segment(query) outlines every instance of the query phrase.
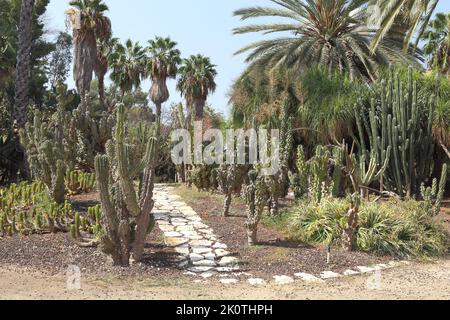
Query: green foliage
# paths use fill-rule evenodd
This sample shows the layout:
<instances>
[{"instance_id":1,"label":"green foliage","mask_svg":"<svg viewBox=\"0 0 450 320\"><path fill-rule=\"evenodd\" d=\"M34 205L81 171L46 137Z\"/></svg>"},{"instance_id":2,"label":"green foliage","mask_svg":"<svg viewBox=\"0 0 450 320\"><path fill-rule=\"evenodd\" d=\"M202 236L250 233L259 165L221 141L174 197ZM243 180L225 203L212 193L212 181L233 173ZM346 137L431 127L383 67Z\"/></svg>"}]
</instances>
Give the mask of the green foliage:
<instances>
[{"instance_id":1,"label":"green foliage","mask_svg":"<svg viewBox=\"0 0 450 320\"><path fill-rule=\"evenodd\" d=\"M414 70L409 68L407 81L403 81L400 73L394 73L386 80L381 80L374 90L374 98L369 106L363 104L356 112L356 119L359 135L359 146L361 157L365 156L366 162L372 157L376 157L376 162L383 163L388 159L388 149L391 148L392 156L383 177L382 183L389 191L393 191L402 196L411 197L419 193L420 184L431 177L434 161L433 157L434 147L432 131L435 105L434 101L430 100L430 96L418 96L418 84L414 79ZM367 140L370 145L365 145Z\"/></svg>"},{"instance_id":2,"label":"green foliage","mask_svg":"<svg viewBox=\"0 0 450 320\"><path fill-rule=\"evenodd\" d=\"M87 173L77 170L72 171L68 171L65 176L65 186L68 191L69 195L75 195L83 193L88 193L92 192L95 188L96 178L94 173Z\"/></svg>"},{"instance_id":3,"label":"green foliage","mask_svg":"<svg viewBox=\"0 0 450 320\"><path fill-rule=\"evenodd\" d=\"M406 201L391 200L384 202L369 203L363 202L359 208L358 225L356 232L356 249L363 252L401 257L443 256L447 251L449 238L442 226L434 220L427 210L427 203L410 200ZM349 208L348 200L336 199L327 199L318 204L302 202L291 219L290 231L298 238L312 243L327 244L333 243L340 244L342 232L345 227L346 215Z\"/></svg>"}]
</instances>

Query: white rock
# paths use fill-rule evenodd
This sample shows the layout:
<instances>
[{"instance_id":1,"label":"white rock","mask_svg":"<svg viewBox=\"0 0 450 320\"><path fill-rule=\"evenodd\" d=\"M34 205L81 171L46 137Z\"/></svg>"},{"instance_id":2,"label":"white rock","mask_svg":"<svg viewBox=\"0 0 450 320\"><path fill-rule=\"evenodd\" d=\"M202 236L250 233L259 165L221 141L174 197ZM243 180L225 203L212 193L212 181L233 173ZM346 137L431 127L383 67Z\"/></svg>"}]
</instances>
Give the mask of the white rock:
<instances>
[{"instance_id":1,"label":"white rock","mask_svg":"<svg viewBox=\"0 0 450 320\"><path fill-rule=\"evenodd\" d=\"M195 273L202 273L207 272L213 269L212 267L200 266L197 266L190 268L187 270Z\"/></svg>"},{"instance_id":2,"label":"white rock","mask_svg":"<svg viewBox=\"0 0 450 320\"><path fill-rule=\"evenodd\" d=\"M210 267L214 267L216 266L216 262L215 261L207 260L202 260L198 261L193 261L193 265L196 266Z\"/></svg>"},{"instance_id":3,"label":"white rock","mask_svg":"<svg viewBox=\"0 0 450 320\"><path fill-rule=\"evenodd\" d=\"M189 242L192 247L210 247L212 244L212 242L207 240L193 240Z\"/></svg>"},{"instance_id":4,"label":"white rock","mask_svg":"<svg viewBox=\"0 0 450 320\"><path fill-rule=\"evenodd\" d=\"M261 286L266 285L266 281L264 279L258 278L250 278L249 280L248 278L248 283L253 286Z\"/></svg>"},{"instance_id":5,"label":"white rock","mask_svg":"<svg viewBox=\"0 0 450 320\"><path fill-rule=\"evenodd\" d=\"M319 278L311 274L305 273L296 273L295 276L303 280L303 281L310 282L320 282L323 281Z\"/></svg>"},{"instance_id":6,"label":"white rock","mask_svg":"<svg viewBox=\"0 0 450 320\"><path fill-rule=\"evenodd\" d=\"M238 280L236 279L222 279L219 281L223 284L228 285L233 284L237 284L238 282Z\"/></svg>"},{"instance_id":7,"label":"white rock","mask_svg":"<svg viewBox=\"0 0 450 320\"><path fill-rule=\"evenodd\" d=\"M189 260L188 262L187 260L182 262L178 265L180 267L178 268L183 268L189 265Z\"/></svg>"},{"instance_id":8,"label":"white rock","mask_svg":"<svg viewBox=\"0 0 450 320\"><path fill-rule=\"evenodd\" d=\"M218 242L214 244L213 247L215 249L226 249L228 248L227 245L226 245Z\"/></svg>"},{"instance_id":9,"label":"white rock","mask_svg":"<svg viewBox=\"0 0 450 320\"><path fill-rule=\"evenodd\" d=\"M176 229L178 232L195 232L195 231L194 227L188 225L184 225L182 226L177 226Z\"/></svg>"},{"instance_id":10,"label":"white rock","mask_svg":"<svg viewBox=\"0 0 450 320\"><path fill-rule=\"evenodd\" d=\"M376 269L372 267L358 266L357 269L362 273L370 273L376 271Z\"/></svg>"},{"instance_id":11,"label":"white rock","mask_svg":"<svg viewBox=\"0 0 450 320\"><path fill-rule=\"evenodd\" d=\"M213 262L216 258L216 255L213 253L206 253L205 255L204 253L204 258L207 260L213 260Z\"/></svg>"},{"instance_id":12,"label":"white rock","mask_svg":"<svg viewBox=\"0 0 450 320\"><path fill-rule=\"evenodd\" d=\"M346 276L351 276L360 274L361 273L353 270L348 269L350 270L346 270L343 274Z\"/></svg>"},{"instance_id":13,"label":"white rock","mask_svg":"<svg viewBox=\"0 0 450 320\"><path fill-rule=\"evenodd\" d=\"M193 231L180 231L181 234L183 234L183 236L188 237L199 236L197 232Z\"/></svg>"},{"instance_id":14,"label":"white rock","mask_svg":"<svg viewBox=\"0 0 450 320\"><path fill-rule=\"evenodd\" d=\"M189 255L189 253L190 251L188 246L178 246L180 247L175 247L174 250L178 253L185 255Z\"/></svg>"},{"instance_id":15,"label":"white rock","mask_svg":"<svg viewBox=\"0 0 450 320\"><path fill-rule=\"evenodd\" d=\"M201 255L194 253L193 253L189 255L190 260L194 262L196 262L200 261L205 260L205 257Z\"/></svg>"},{"instance_id":16,"label":"white rock","mask_svg":"<svg viewBox=\"0 0 450 320\"><path fill-rule=\"evenodd\" d=\"M239 260L238 258L234 257L224 257L220 260L219 265L221 266L225 266L234 265L238 264Z\"/></svg>"},{"instance_id":17,"label":"white rock","mask_svg":"<svg viewBox=\"0 0 450 320\"><path fill-rule=\"evenodd\" d=\"M163 234L167 237L181 237L179 238L183 237L183 234L177 232L171 231L170 232L166 232Z\"/></svg>"},{"instance_id":18,"label":"white rock","mask_svg":"<svg viewBox=\"0 0 450 320\"><path fill-rule=\"evenodd\" d=\"M288 276L284 276L285 275L281 276L274 276L273 278L275 279L275 283L279 285L285 285L289 284L294 283L294 279Z\"/></svg>"},{"instance_id":19,"label":"white rock","mask_svg":"<svg viewBox=\"0 0 450 320\"><path fill-rule=\"evenodd\" d=\"M173 226L169 225L159 224L159 227L161 231L166 232L172 232L176 229Z\"/></svg>"},{"instance_id":20,"label":"white rock","mask_svg":"<svg viewBox=\"0 0 450 320\"><path fill-rule=\"evenodd\" d=\"M213 275L214 277L214 273L208 272L201 274L201 278L202 277L205 279L211 278Z\"/></svg>"},{"instance_id":21,"label":"white rock","mask_svg":"<svg viewBox=\"0 0 450 320\"><path fill-rule=\"evenodd\" d=\"M236 267L219 267L215 269L219 272L227 273L228 272L238 271L239 270L239 266L234 266Z\"/></svg>"},{"instance_id":22,"label":"white rock","mask_svg":"<svg viewBox=\"0 0 450 320\"><path fill-rule=\"evenodd\" d=\"M212 252L212 249L207 247L192 247L192 249L193 253L202 254L207 254Z\"/></svg>"},{"instance_id":23,"label":"white rock","mask_svg":"<svg viewBox=\"0 0 450 320\"><path fill-rule=\"evenodd\" d=\"M197 274L189 271L190 272L186 272L182 274L184 275L193 276L197 276Z\"/></svg>"},{"instance_id":24,"label":"white rock","mask_svg":"<svg viewBox=\"0 0 450 320\"><path fill-rule=\"evenodd\" d=\"M324 271L323 273L322 271L321 278L324 279L331 279L341 277L341 275L337 273L330 271Z\"/></svg>"},{"instance_id":25,"label":"white rock","mask_svg":"<svg viewBox=\"0 0 450 320\"><path fill-rule=\"evenodd\" d=\"M224 257L230 255L230 252L227 251L222 249L217 249L216 248L215 253L218 257Z\"/></svg>"}]
</instances>

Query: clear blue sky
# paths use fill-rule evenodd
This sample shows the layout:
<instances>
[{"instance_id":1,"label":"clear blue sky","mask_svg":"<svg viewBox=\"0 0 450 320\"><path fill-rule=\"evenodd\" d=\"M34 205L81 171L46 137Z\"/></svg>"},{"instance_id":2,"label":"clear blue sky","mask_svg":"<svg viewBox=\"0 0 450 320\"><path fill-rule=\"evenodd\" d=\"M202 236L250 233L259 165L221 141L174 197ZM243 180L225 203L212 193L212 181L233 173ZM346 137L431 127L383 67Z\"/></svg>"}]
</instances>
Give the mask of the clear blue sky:
<instances>
[{"instance_id":1,"label":"clear blue sky","mask_svg":"<svg viewBox=\"0 0 450 320\"><path fill-rule=\"evenodd\" d=\"M238 8L256 5L263 6L268 4L272 5L270 0L131 0L105 0L110 9L108 15L112 21L114 35L122 40L130 38L143 44L156 35L161 36L169 36L178 43L184 57L199 53L209 56L216 65L219 73L217 80L218 87L216 93L209 98L209 103L218 111L228 115L228 94L230 86L245 68L244 56L235 57L233 53L250 42L261 39L259 35L245 35L233 36L231 30L241 24L238 18L232 16L232 12ZM54 31L65 30L65 19L64 12L68 7L69 0L51 0L48 10L48 21L50 30ZM170 87L171 97L169 102L179 102L181 99L174 89L175 83L171 80ZM450 12L450 0L441 0L437 12ZM146 81L142 86L143 90L148 91L150 84ZM73 87L73 80L68 84Z\"/></svg>"}]
</instances>

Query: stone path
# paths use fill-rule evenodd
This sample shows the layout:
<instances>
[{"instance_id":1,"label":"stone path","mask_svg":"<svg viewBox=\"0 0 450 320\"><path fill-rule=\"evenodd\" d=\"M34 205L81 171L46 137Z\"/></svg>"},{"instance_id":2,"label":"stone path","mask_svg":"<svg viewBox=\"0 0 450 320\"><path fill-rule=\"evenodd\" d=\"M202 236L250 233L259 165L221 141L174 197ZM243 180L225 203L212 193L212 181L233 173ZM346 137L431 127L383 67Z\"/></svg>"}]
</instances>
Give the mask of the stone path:
<instances>
[{"instance_id":1,"label":"stone path","mask_svg":"<svg viewBox=\"0 0 450 320\"><path fill-rule=\"evenodd\" d=\"M219 241L211 228L203 223L201 217L178 196L169 193L170 187L162 185L156 185L154 192L155 207L153 212L158 225L164 234L166 245L172 247L179 256L179 268L185 268L190 272L196 274L203 273L205 279L213 275L212 272L222 272L220 273L233 272L239 270L238 259L234 257L226 250L227 246Z\"/></svg>"},{"instance_id":2,"label":"stone path","mask_svg":"<svg viewBox=\"0 0 450 320\"><path fill-rule=\"evenodd\" d=\"M188 270L185 274L197 277L196 283L205 283L211 278L218 274L220 283L224 285L234 285L244 278L251 286L264 286L268 284L267 280L259 278L253 278L252 274L244 272L239 272L239 260L227 251L227 245L219 241L211 228L203 223L201 217L178 196L170 193L170 186L156 184L154 192L155 207L153 212L158 225L164 234L166 245L172 248L178 255L179 267ZM338 278L373 273L379 270L394 268L409 263L405 261L393 261L387 264L381 264L369 267L359 266L348 270L341 274L330 271L324 271L318 276L305 273L297 273L293 276L283 275L274 275L272 281L278 285L288 285L298 281L319 283Z\"/></svg>"}]
</instances>

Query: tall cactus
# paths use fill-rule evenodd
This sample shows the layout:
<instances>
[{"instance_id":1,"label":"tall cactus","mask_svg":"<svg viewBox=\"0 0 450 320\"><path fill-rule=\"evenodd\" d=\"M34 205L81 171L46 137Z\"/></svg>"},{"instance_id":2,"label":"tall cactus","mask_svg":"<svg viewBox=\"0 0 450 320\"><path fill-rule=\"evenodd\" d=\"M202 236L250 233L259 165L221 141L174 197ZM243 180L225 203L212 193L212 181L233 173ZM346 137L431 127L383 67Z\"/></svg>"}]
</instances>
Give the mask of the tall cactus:
<instances>
[{"instance_id":1,"label":"tall cactus","mask_svg":"<svg viewBox=\"0 0 450 320\"><path fill-rule=\"evenodd\" d=\"M293 117L289 113L289 100L286 98L284 102L284 106L283 111L281 124L280 145L280 171L278 179L279 187L279 196L282 198L286 197L289 191L289 164L293 147L294 140L293 131Z\"/></svg>"},{"instance_id":2,"label":"tall cactus","mask_svg":"<svg viewBox=\"0 0 450 320\"><path fill-rule=\"evenodd\" d=\"M297 159L296 161L297 173L293 174L292 179L292 186L294 193L296 199L301 199L307 194L308 190L308 186L309 168L308 164L306 160L306 155L303 146L299 146L297 150Z\"/></svg>"},{"instance_id":3,"label":"tall cactus","mask_svg":"<svg viewBox=\"0 0 450 320\"><path fill-rule=\"evenodd\" d=\"M21 131L21 138L24 145L26 146L31 170L33 177L42 180L46 185L55 202L61 205L64 201L65 193L64 175L66 170L65 159L65 151L63 142L64 136L64 110L58 106L58 110L51 124L54 128L54 133L47 129L48 124L42 122L42 116L40 112L36 111L34 116L33 123L27 123L25 129Z\"/></svg>"},{"instance_id":4,"label":"tall cactus","mask_svg":"<svg viewBox=\"0 0 450 320\"><path fill-rule=\"evenodd\" d=\"M102 206L104 231L101 237L102 248L104 252L111 255L116 265L126 266L130 265L130 258L137 262L141 262L146 236L153 229L155 221L151 212L154 206L153 197L154 179L156 160L156 139L153 137L148 140L145 155L137 160L132 151L133 148L126 143L125 130L125 111L122 103L117 109L117 120L114 138L107 143L107 155L98 155L95 159L95 168ZM139 179L139 190L137 193L134 184L135 179Z\"/></svg>"},{"instance_id":5,"label":"tall cactus","mask_svg":"<svg viewBox=\"0 0 450 320\"><path fill-rule=\"evenodd\" d=\"M244 190L245 201L247 206L247 219L246 224L248 239L248 243L251 247L257 243L257 235L258 225L262 217L262 214L269 198L270 194L264 176L258 173L258 170L253 170L248 173L249 181L247 185Z\"/></svg>"},{"instance_id":6,"label":"tall cactus","mask_svg":"<svg viewBox=\"0 0 450 320\"><path fill-rule=\"evenodd\" d=\"M432 133L432 122L435 106L433 99L424 96L425 102L418 98L417 84L413 79L412 66L409 70L407 83L402 82L399 75L391 77L388 81L382 80L379 86L379 97L372 100L369 110L365 107L357 108L356 119L359 135L359 145L361 153L365 155L367 161L373 151L378 163L384 163L387 158L387 151L390 146L392 155L384 174L380 176L380 182L381 188L386 187L402 196L411 197L419 193L421 183L429 179L433 169L433 155L434 147ZM370 146L365 145L367 140Z\"/></svg>"}]
</instances>

